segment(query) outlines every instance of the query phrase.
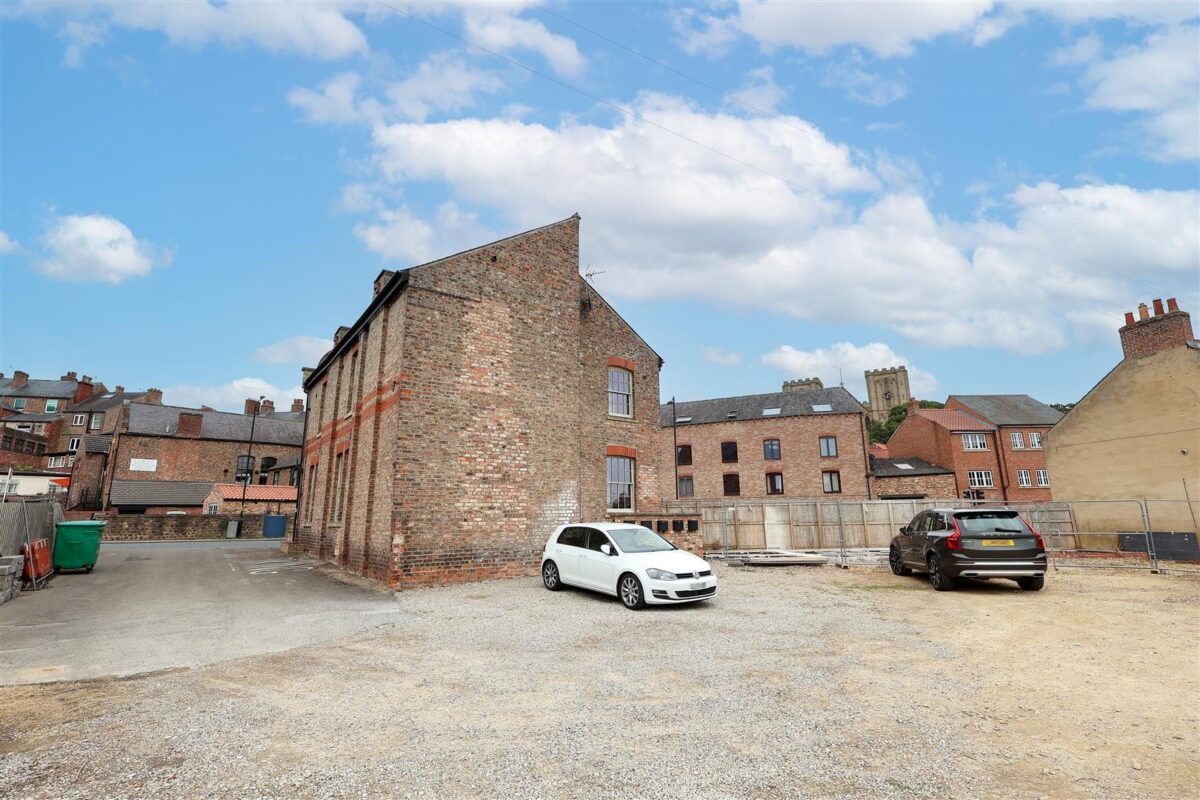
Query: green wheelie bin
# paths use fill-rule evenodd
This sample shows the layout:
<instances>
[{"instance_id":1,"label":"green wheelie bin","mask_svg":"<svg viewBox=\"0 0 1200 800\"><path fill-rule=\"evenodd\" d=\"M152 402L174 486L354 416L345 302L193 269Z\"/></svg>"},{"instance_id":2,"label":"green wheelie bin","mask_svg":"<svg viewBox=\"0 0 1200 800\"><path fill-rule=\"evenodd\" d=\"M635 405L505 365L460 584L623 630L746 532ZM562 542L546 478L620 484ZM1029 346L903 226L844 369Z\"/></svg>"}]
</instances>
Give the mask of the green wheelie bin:
<instances>
[{"instance_id":1,"label":"green wheelie bin","mask_svg":"<svg viewBox=\"0 0 1200 800\"><path fill-rule=\"evenodd\" d=\"M57 523L53 555L53 564L55 571L81 569L89 573L97 562L102 532L105 523L101 521L73 521Z\"/></svg>"}]
</instances>

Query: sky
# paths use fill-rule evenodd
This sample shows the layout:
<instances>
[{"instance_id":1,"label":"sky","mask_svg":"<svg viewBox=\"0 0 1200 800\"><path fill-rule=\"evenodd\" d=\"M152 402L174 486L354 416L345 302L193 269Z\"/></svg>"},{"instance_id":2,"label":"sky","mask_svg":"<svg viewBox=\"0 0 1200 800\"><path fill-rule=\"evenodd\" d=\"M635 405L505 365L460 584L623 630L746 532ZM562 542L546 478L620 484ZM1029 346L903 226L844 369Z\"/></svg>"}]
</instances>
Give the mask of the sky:
<instances>
[{"instance_id":1,"label":"sky","mask_svg":"<svg viewBox=\"0 0 1200 800\"><path fill-rule=\"evenodd\" d=\"M1075 402L1121 358L1117 329L1138 303L1175 296L1185 311L1200 312L1200 9L1196 2L716 3L484 2L49 2L0 3L0 370L53 378L73 369L127 389L162 388L165 402L239 410L244 398L265 394L282 406L300 395L300 367L315 365L337 328L359 317L379 269L407 267L580 213L582 270L663 358L661 397L685 400L776 391L787 378L815 376L864 398L863 370L904 364L917 397L942 400L949 393L1028 393L1046 402Z\"/></svg>"}]
</instances>

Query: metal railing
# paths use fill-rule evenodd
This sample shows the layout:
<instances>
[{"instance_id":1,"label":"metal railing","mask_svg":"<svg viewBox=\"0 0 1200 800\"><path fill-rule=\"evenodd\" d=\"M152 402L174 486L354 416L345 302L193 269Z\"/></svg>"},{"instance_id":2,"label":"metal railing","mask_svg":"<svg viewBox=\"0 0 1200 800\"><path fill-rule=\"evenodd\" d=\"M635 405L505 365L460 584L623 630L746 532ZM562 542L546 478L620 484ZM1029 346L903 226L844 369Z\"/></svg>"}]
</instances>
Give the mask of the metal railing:
<instances>
[{"instance_id":1,"label":"metal railing","mask_svg":"<svg viewBox=\"0 0 1200 800\"><path fill-rule=\"evenodd\" d=\"M927 508L975 506L1006 507L1018 511L1043 535L1053 568L1101 568L1200 573L1200 524L1200 501L1127 499L1030 502L967 501L959 498L911 500L693 500L668 502L670 512L697 514L703 519L704 544L707 551L823 551L845 566L850 551L888 547L893 536L918 513Z\"/></svg>"}]
</instances>

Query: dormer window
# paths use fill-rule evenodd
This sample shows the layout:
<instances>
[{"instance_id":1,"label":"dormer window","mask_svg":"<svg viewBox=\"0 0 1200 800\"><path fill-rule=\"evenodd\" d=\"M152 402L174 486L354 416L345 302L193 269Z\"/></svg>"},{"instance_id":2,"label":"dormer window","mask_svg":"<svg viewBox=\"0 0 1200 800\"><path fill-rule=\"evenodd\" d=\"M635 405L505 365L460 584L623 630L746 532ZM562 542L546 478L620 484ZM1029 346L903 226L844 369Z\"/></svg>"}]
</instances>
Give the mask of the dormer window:
<instances>
[{"instance_id":1,"label":"dormer window","mask_svg":"<svg viewBox=\"0 0 1200 800\"><path fill-rule=\"evenodd\" d=\"M781 407L775 407L773 408L764 408L762 412L762 416L777 416L781 414Z\"/></svg>"},{"instance_id":2,"label":"dormer window","mask_svg":"<svg viewBox=\"0 0 1200 800\"><path fill-rule=\"evenodd\" d=\"M831 404L813 404L811 407L813 412L820 413L827 413L832 412L832 408Z\"/></svg>"},{"instance_id":3,"label":"dormer window","mask_svg":"<svg viewBox=\"0 0 1200 800\"><path fill-rule=\"evenodd\" d=\"M691 416L685 416L681 417L678 417L676 420L677 423L687 423L692 421L693 417Z\"/></svg>"},{"instance_id":4,"label":"dormer window","mask_svg":"<svg viewBox=\"0 0 1200 800\"><path fill-rule=\"evenodd\" d=\"M734 419L738 417L738 411L734 410L735 411L730 411L726 413L726 418L730 419Z\"/></svg>"}]
</instances>

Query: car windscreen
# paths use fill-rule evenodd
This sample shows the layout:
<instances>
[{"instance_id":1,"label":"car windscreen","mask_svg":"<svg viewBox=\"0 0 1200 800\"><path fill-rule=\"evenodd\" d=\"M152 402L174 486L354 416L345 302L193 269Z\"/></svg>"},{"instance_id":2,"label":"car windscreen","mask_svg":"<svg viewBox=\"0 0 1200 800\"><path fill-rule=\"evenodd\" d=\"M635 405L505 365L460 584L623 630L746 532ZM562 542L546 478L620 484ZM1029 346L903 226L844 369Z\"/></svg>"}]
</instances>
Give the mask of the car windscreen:
<instances>
[{"instance_id":1,"label":"car windscreen","mask_svg":"<svg viewBox=\"0 0 1200 800\"><path fill-rule=\"evenodd\" d=\"M670 542L647 528L641 527L629 527L631 528L612 529L608 531L608 535L612 538L621 551L627 553L642 553L664 551L676 549Z\"/></svg>"},{"instance_id":2,"label":"car windscreen","mask_svg":"<svg viewBox=\"0 0 1200 800\"><path fill-rule=\"evenodd\" d=\"M1025 534L1030 532L1024 522L1016 512L969 512L955 515L959 528L963 533L972 534L995 532Z\"/></svg>"}]
</instances>

